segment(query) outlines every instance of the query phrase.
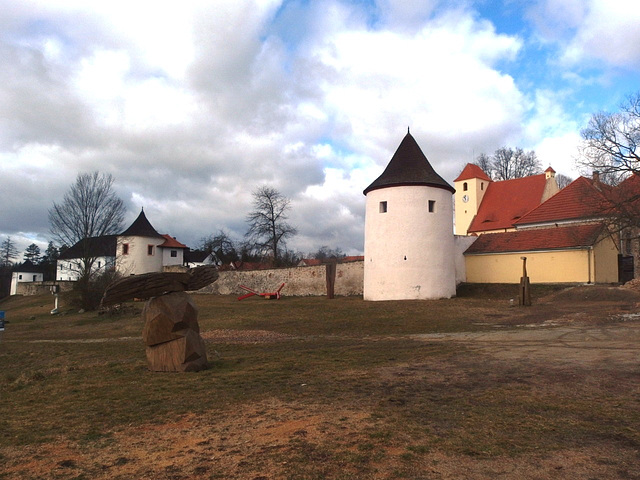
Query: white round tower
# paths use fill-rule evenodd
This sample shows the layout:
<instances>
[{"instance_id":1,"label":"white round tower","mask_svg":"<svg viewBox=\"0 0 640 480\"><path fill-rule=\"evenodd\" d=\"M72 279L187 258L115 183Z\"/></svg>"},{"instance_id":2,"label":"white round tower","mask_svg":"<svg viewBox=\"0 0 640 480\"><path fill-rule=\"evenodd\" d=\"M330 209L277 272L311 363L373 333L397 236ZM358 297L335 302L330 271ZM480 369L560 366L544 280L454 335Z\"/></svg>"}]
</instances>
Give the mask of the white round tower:
<instances>
[{"instance_id":1,"label":"white round tower","mask_svg":"<svg viewBox=\"0 0 640 480\"><path fill-rule=\"evenodd\" d=\"M382 175L364 190L366 197L364 283L364 300L434 299L455 297L456 289L455 275L452 194L456 191L435 172L413 137L407 133Z\"/></svg>"}]
</instances>

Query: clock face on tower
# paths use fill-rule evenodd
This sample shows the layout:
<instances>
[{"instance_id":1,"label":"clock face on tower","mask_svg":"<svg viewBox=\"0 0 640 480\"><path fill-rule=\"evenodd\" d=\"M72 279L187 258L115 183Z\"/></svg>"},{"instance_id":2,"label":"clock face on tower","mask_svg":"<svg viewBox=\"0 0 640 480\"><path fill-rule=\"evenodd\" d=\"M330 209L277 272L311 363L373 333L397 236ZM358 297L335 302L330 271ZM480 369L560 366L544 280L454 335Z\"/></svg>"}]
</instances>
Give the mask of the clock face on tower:
<instances>
[{"instance_id":1,"label":"clock face on tower","mask_svg":"<svg viewBox=\"0 0 640 480\"><path fill-rule=\"evenodd\" d=\"M469 201L469 196L465 194L464 196L463 194L462 201L466 203L467 202Z\"/></svg>"}]
</instances>

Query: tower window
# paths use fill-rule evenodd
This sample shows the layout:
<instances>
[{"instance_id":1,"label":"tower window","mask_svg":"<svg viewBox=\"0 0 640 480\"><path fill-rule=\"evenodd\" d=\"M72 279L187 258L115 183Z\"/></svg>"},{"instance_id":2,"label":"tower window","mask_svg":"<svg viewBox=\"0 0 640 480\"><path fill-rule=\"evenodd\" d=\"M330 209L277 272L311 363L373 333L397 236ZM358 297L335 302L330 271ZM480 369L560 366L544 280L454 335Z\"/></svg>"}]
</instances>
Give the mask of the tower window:
<instances>
[{"instance_id":1,"label":"tower window","mask_svg":"<svg viewBox=\"0 0 640 480\"><path fill-rule=\"evenodd\" d=\"M484 184L485 183L481 182L481 190L485 189L484 188Z\"/></svg>"},{"instance_id":2,"label":"tower window","mask_svg":"<svg viewBox=\"0 0 640 480\"><path fill-rule=\"evenodd\" d=\"M177 250L172 250L170 251L170 255L172 258L176 258L177 256Z\"/></svg>"},{"instance_id":3,"label":"tower window","mask_svg":"<svg viewBox=\"0 0 640 480\"><path fill-rule=\"evenodd\" d=\"M468 190L468 186L467 182L464 182L463 185L463 191L467 191Z\"/></svg>"},{"instance_id":4,"label":"tower window","mask_svg":"<svg viewBox=\"0 0 640 480\"><path fill-rule=\"evenodd\" d=\"M429 213L434 213L435 211L435 203L437 203L433 200L429 200L428 203Z\"/></svg>"},{"instance_id":5,"label":"tower window","mask_svg":"<svg viewBox=\"0 0 640 480\"><path fill-rule=\"evenodd\" d=\"M381 201L379 205L379 213L386 213L387 211L387 201Z\"/></svg>"},{"instance_id":6,"label":"tower window","mask_svg":"<svg viewBox=\"0 0 640 480\"><path fill-rule=\"evenodd\" d=\"M128 255L129 253L129 245L128 243L124 243L123 245L122 243L122 254L124 255Z\"/></svg>"},{"instance_id":7,"label":"tower window","mask_svg":"<svg viewBox=\"0 0 640 480\"><path fill-rule=\"evenodd\" d=\"M148 255L151 256L154 254L154 246L152 245L148 245Z\"/></svg>"}]
</instances>

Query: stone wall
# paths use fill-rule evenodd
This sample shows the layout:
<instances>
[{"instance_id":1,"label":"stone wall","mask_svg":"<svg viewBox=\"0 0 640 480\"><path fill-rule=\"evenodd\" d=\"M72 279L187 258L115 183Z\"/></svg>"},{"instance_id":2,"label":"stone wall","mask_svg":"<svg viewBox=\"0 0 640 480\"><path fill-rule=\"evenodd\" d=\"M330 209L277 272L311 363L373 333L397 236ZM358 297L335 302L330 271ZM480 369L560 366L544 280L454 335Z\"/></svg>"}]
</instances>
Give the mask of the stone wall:
<instances>
[{"instance_id":1,"label":"stone wall","mask_svg":"<svg viewBox=\"0 0 640 480\"><path fill-rule=\"evenodd\" d=\"M247 292L238 286L244 285L260 293L274 292L284 283L282 294L288 296L319 296L326 295L326 265L317 266L282 268L266 270L238 271L222 271L217 281L210 285L194 293L205 294L241 295ZM334 293L341 296L362 295L364 261L337 263Z\"/></svg>"},{"instance_id":2,"label":"stone wall","mask_svg":"<svg viewBox=\"0 0 640 480\"><path fill-rule=\"evenodd\" d=\"M45 281L41 282L20 282L17 284L16 295L37 295L45 293L51 293L51 287L55 285L59 286L59 291L60 293L72 290L75 283L74 281Z\"/></svg>"}]
</instances>

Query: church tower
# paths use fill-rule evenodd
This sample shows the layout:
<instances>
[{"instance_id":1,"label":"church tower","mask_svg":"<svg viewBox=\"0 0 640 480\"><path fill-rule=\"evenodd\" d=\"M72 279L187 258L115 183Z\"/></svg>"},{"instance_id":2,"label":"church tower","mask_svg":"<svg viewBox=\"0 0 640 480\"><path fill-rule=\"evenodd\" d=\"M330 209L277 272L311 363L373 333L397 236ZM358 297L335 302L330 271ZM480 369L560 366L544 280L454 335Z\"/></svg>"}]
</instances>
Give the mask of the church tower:
<instances>
[{"instance_id":1,"label":"church tower","mask_svg":"<svg viewBox=\"0 0 640 480\"><path fill-rule=\"evenodd\" d=\"M472 221L478 212L482 200L490 182L492 181L484 171L478 165L468 163L464 168L460 174L454 181L454 186L456 191L455 198L455 231L456 235L466 235Z\"/></svg>"},{"instance_id":2,"label":"church tower","mask_svg":"<svg viewBox=\"0 0 640 480\"><path fill-rule=\"evenodd\" d=\"M364 190L366 197L364 283L364 300L392 300L450 298L456 294L452 200L451 195L456 191L437 174L411 134L407 133L382 175Z\"/></svg>"}]
</instances>

